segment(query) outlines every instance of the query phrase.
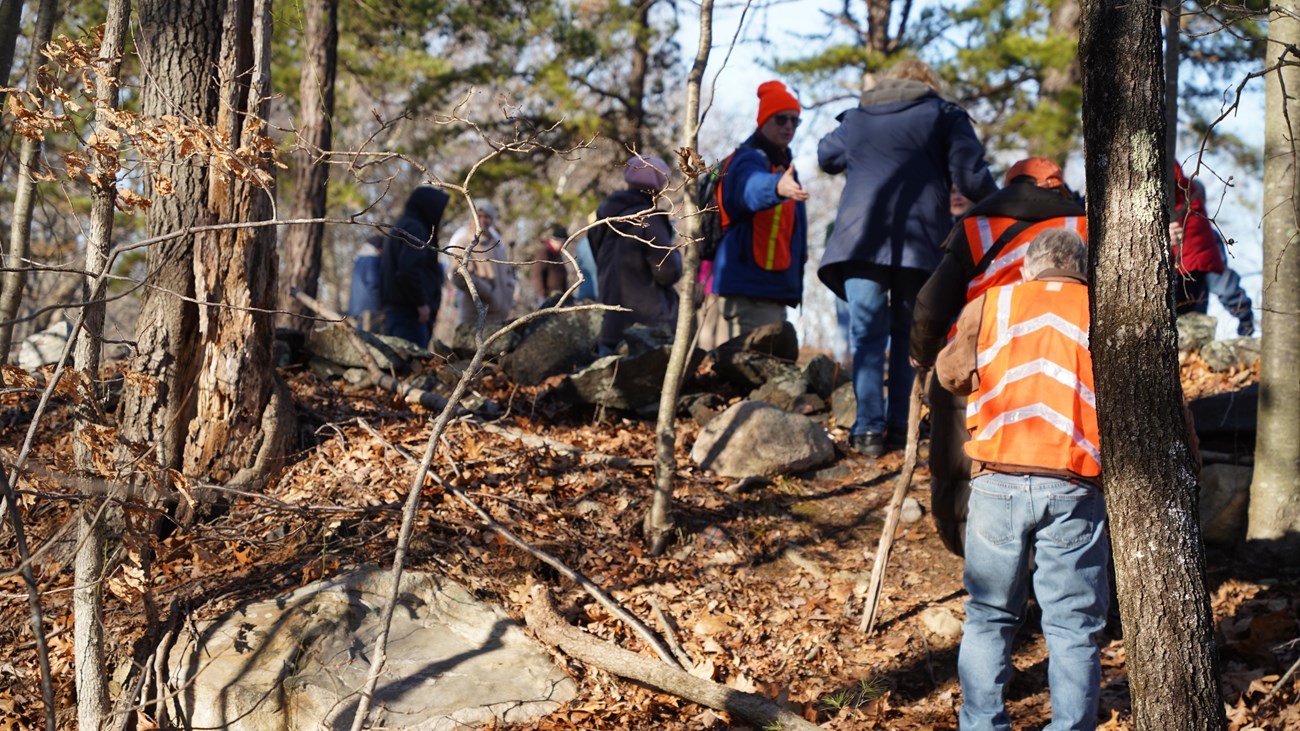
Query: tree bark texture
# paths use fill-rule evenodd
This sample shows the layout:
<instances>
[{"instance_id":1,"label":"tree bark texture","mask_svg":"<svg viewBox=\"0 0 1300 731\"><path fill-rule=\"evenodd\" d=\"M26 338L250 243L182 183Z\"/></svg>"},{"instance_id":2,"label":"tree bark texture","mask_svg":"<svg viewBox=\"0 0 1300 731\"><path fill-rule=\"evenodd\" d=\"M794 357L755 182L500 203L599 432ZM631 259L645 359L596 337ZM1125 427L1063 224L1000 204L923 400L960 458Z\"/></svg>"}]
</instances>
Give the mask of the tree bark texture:
<instances>
[{"instance_id":1,"label":"tree bark texture","mask_svg":"<svg viewBox=\"0 0 1300 731\"><path fill-rule=\"evenodd\" d=\"M676 289L679 302L674 341L665 373L656 423L655 487L651 505L643 520L643 535L653 554L658 555L665 549L672 534L672 493L676 468L675 445L676 436L675 417L683 380L693 352L696 313L695 292L700 260L699 246L692 245L699 232L699 213L693 193L696 187L696 178L688 177L682 202L683 218L679 231L682 241L687 242L683 257L683 272ZM682 146L686 150L695 151L698 145L701 87L711 48L713 0L702 0L700 7L700 33L696 56L688 76Z\"/></svg>"},{"instance_id":2,"label":"tree bark texture","mask_svg":"<svg viewBox=\"0 0 1300 731\"><path fill-rule=\"evenodd\" d=\"M304 0L303 56L299 92L298 143L293 155L293 189L289 215L290 219L321 219L326 211L329 167L324 158L332 148L332 120L334 116L338 34L338 5L336 0ZM306 308L290 293L294 288L314 298L318 295L325 227L322 222L288 227L284 237L284 257L280 295L281 325L299 328L310 325L296 316L308 314Z\"/></svg>"},{"instance_id":3,"label":"tree bark texture","mask_svg":"<svg viewBox=\"0 0 1300 731\"><path fill-rule=\"evenodd\" d=\"M1165 173L1167 204L1172 217L1174 211L1175 191L1175 180L1172 164L1178 160L1177 152L1179 64L1181 53L1181 41L1180 34L1182 7L1182 0L1166 0L1163 14L1164 26L1164 46L1165 108L1166 123L1165 140L1166 155L1170 163Z\"/></svg>"},{"instance_id":4,"label":"tree bark texture","mask_svg":"<svg viewBox=\"0 0 1300 731\"><path fill-rule=\"evenodd\" d=\"M75 345L74 363L86 387L75 410L73 449L77 474L93 478L108 477L96 462L94 429L105 422L98 401L97 377L99 372L106 304L103 299L106 280L102 275L108 266L117 193L116 180L118 165L116 150L93 151L98 177L91 190L92 210L87 242L83 329ZM78 728L84 731L99 731L108 727L112 717L106 674L107 662L103 618L103 581L105 577L105 554L109 536L107 521L111 503L102 497L87 497L78 508L79 543L74 565L74 650L76 678ZM111 0L97 67L96 136L104 140L113 127L101 112L117 109L119 96L117 82L130 12L130 0Z\"/></svg>"},{"instance_id":5,"label":"tree bark texture","mask_svg":"<svg viewBox=\"0 0 1300 731\"><path fill-rule=\"evenodd\" d=\"M1080 53L1084 74L1084 121L1092 294L1091 349L1094 361L1103 474L1127 655L1135 726L1143 731L1221 729L1225 726L1197 506L1197 476L1183 411L1176 344L1164 181L1170 164L1165 155L1160 5L1119 0L1091 0L1084 3Z\"/></svg>"},{"instance_id":6,"label":"tree bark texture","mask_svg":"<svg viewBox=\"0 0 1300 731\"><path fill-rule=\"evenodd\" d=\"M137 348L128 368L136 377L126 379L118 415L120 433L126 441L148 448L153 454L161 483L167 484L167 469L180 469L187 422L193 412L198 312L194 300L194 235L185 232L196 224L207 209L207 167L183 157L175 144L160 158L158 173L172 180L173 195L154 195L146 226L149 237L180 234L150 247L146 261L148 272L136 328ZM157 124L165 114L189 121L209 122L214 118L216 101L215 64L222 23L217 0L142 0L137 4L139 27L134 38L145 76L142 98L142 116ZM139 456L124 449L118 460L125 465L134 465Z\"/></svg>"},{"instance_id":7,"label":"tree bark texture","mask_svg":"<svg viewBox=\"0 0 1300 731\"><path fill-rule=\"evenodd\" d=\"M191 420L184 455L184 473L223 483L245 484L262 480L283 451L288 402L281 396L272 361L276 296L276 260L273 226L207 231L198 237L194 260L198 321L199 366L196 382L195 418ZM217 116L217 132L239 146L251 145L254 137L265 135L270 84L271 0L233 0L227 4L223 22L219 73L223 79ZM267 221L272 215L271 192L231 173L218 173L211 178L208 207L216 223Z\"/></svg>"},{"instance_id":8,"label":"tree bark texture","mask_svg":"<svg viewBox=\"0 0 1300 731\"><path fill-rule=\"evenodd\" d=\"M1300 131L1300 70L1297 49L1300 44L1300 1L1288 0L1274 4L1269 20L1269 63L1278 67L1268 75L1266 89L1263 287L1260 393L1254 475L1252 480L1247 537L1252 550L1264 558L1300 563L1300 381L1295 364L1300 361L1300 159L1296 136Z\"/></svg>"},{"instance_id":9,"label":"tree bark texture","mask_svg":"<svg viewBox=\"0 0 1300 731\"><path fill-rule=\"evenodd\" d=\"M11 74L17 38L19 34L22 10L25 0L0 0L0 86L8 86ZM0 109L4 109L5 94L0 91Z\"/></svg>"},{"instance_id":10,"label":"tree bark texture","mask_svg":"<svg viewBox=\"0 0 1300 731\"><path fill-rule=\"evenodd\" d=\"M0 276L0 364L8 363L14 327L14 321L21 303L26 274L31 231L31 215L35 202L36 184L32 172L41 147L38 141L22 137L20 148L8 246L4 258L5 271ZM41 0L28 58L27 77L27 91L40 98L38 69L44 61L40 51L50 42L53 26L58 13L57 3L52 0Z\"/></svg>"}]
</instances>

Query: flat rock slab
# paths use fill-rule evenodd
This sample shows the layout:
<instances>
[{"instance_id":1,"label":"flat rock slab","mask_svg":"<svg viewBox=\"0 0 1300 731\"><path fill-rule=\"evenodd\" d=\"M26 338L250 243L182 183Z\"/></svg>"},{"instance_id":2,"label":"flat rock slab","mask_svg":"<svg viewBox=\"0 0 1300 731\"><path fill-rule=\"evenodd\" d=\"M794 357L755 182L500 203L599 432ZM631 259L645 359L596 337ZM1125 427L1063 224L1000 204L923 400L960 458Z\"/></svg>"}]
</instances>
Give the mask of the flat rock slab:
<instances>
[{"instance_id":1,"label":"flat rock slab","mask_svg":"<svg viewBox=\"0 0 1300 731\"><path fill-rule=\"evenodd\" d=\"M369 666L382 608L391 589L389 570L363 566L270 600L249 604L224 617L203 624L177 644L169 656L169 679L178 691L171 710L187 727L269 731L350 728ZM475 600L462 586L430 574L408 572L403 576L399 604L392 620L387 660L369 717L372 726L449 731L492 721L524 722L552 712L575 696L576 685L551 661L549 655L500 609Z\"/></svg>"}]
</instances>

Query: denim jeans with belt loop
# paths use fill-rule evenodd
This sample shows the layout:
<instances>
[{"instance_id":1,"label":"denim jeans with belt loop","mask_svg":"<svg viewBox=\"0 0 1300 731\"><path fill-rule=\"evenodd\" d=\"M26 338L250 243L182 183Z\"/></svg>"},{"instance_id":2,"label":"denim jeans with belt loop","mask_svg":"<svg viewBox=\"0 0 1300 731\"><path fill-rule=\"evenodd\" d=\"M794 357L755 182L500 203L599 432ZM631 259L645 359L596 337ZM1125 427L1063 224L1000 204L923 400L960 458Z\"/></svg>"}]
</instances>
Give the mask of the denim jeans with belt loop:
<instances>
[{"instance_id":1,"label":"denim jeans with belt loop","mask_svg":"<svg viewBox=\"0 0 1300 731\"><path fill-rule=\"evenodd\" d=\"M1010 673L1012 641L1024 618L1030 580L1042 612L1042 630L1048 646L1052 720L1044 731L1090 731L1096 727L1100 680L1100 655L1096 637L1105 625L1109 600L1109 545L1103 495L1094 485L1057 476L997 473L977 476L972 482L966 538L965 586L969 595L958 664L963 700L960 715L960 731L1011 731L1003 698ZM1032 552L1035 569L1028 569Z\"/></svg>"}]
</instances>

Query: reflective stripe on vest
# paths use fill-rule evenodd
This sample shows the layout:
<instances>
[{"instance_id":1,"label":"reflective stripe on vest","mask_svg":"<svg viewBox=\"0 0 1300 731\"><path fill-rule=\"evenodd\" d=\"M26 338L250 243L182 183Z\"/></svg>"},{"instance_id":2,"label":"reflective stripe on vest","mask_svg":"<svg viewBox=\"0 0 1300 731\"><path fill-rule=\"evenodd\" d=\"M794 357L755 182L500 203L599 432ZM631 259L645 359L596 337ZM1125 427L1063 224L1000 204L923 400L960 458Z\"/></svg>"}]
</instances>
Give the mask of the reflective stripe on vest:
<instances>
[{"instance_id":1,"label":"reflective stripe on vest","mask_svg":"<svg viewBox=\"0 0 1300 731\"><path fill-rule=\"evenodd\" d=\"M1018 221L1010 217L969 217L964 221L965 231L973 265L978 269L989 255L997 256L983 270L980 275L968 282L966 297L967 302L973 301L990 288L1014 283L1020 280L1024 255L1029 243L1042 231L1051 228L1061 228L1073 230L1087 241L1086 217L1058 217L1038 222L1022 231L995 253L990 251L1003 232Z\"/></svg>"},{"instance_id":2,"label":"reflective stripe on vest","mask_svg":"<svg viewBox=\"0 0 1300 731\"><path fill-rule=\"evenodd\" d=\"M1091 358L1088 348L1089 312L1087 286L1078 283L1034 281L992 289L987 293L978 341L977 368L980 386L967 405L967 425L973 434L965 452L976 461L1067 471L1089 478L1100 474L1099 440Z\"/></svg>"}]
</instances>

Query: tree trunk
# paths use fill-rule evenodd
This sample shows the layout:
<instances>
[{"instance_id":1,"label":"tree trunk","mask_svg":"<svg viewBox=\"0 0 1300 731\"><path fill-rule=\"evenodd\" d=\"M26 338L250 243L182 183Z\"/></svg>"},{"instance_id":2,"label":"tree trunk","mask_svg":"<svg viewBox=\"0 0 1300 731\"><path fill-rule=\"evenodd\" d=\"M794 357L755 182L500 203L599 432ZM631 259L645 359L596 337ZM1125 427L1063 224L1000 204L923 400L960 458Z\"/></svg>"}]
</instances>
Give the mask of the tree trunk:
<instances>
[{"instance_id":1,"label":"tree trunk","mask_svg":"<svg viewBox=\"0 0 1300 731\"><path fill-rule=\"evenodd\" d=\"M1166 0L1166 6L1163 13L1164 25L1164 47L1165 105L1166 126L1164 145L1169 163L1163 174L1166 186L1167 204L1172 217L1174 211L1175 191L1175 179L1172 163L1178 161L1177 152L1179 63L1181 51L1181 40L1180 35L1182 4L1181 0Z\"/></svg>"},{"instance_id":2,"label":"tree trunk","mask_svg":"<svg viewBox=\"0 0 1300 731\"><path fill-rule=\"evenodd\" d=\"M196 340L198 314L194 299L194 235L188 232L207 208L207 167L184 159L174 145L159 161L160 169L173 183L174 195L154 195L147 222L147 235L181 234L150 247L146 261L148 272L136 328L137 350L128 368L136 377L126 379L118 415L119 430L124 440L149 447L153 454L153 467L159 484L168 485L168 469L180 470L188 417L193 413L193 388L198 351ZM221 27L216 0L142 0L138 5L139 28L134 37L142 66L149 71L142 94L142 113L147 121L160 122L164 115L203 122L213 120L216 98L213 72ZM124 450L119 459L125 465L135 465L140 456Z\"/></svg>"},{"instance_id":3,"label":"tree trunk","mask_svg":"<svg viewBox=\"0 0 1300 731\"><path fill-rule=\"evenodd\" d=\"M646 83L650 65L651 44L653 39L653 30L650 26L649 14L655 0L641 0L635 4L632 28L634 42L631 51L631 67L627 84L627 121L629 129L625 141L638 153L647 154L643 148L646 143L646 124L644 107Z\"/></svg>"},{"instance_id":4,"label":"tree trunk","mask_svg":"<svg viewBox=\"0 0 1300 731\"><path fill-rule=\"evenodd\" d=\"M20 30L21 17L24 0L0 0L0 87L8 87L10 79L16 43ZM5 108L5 94L0 91L0 111Z\"/></svg>"},{"instance_id":5,"label":"tree trunk","mask_svg":"<svg viewBox=\"0 0 1300 731\"><path fill-rule=\"evenodd\" d=\"M197 298L199 302L197 347L201 358L196 381L195 419L191 422L184 455L184 473L221 483L249 484L263 480L283 450L288 404L277 385L272 358L274 323L271 312L276 304L276 261L273 226L206 231L199 236L194 259ZM267 132L266 117L270 88L271 0L231 0L224 12L219 72L222 78L235 80L221 87L216 126L218 134L247 147ZM208 207L216 223L267 221L272 215L271 192L230 172L213 175Z\"/></svg>"},{"instance_id":6,"label":"tree trunk","mask_svg":"<svg viewBox=\"0 0 1300 731\"><path fill-rule=\"evenodd\" d=\"M332 148L332 121L334 114L335 82L338 36L338 6L336 0L305 0L303 7L304 16L303 55L299 92L298 144L294 152L294 180L289 219L320 219L326 213L329 166L323 159ZM315 298L318 294L325 226L322 222L289 227L285 233L283 281L280 289L281 325L300 328L305 324L296 316L308 314L305 308L291 293L294 288Z\"/></svg>"},{"instance_id":7,"label":"tree trunk","mask_svg":"<svg viewBox=\"0 0 1300 731\"><path fill-rule=\"evenodd\" d=\"M1300 117L1300 104L1296 101L1300 88L1297 48L1300 44L1300 1L1287 0L1275 4L1269 18L1269 48L1276 51L1276 69L1267 76L1265 134L1263 287L1260 392L1254 475L1252 480L1247 536L1252 554L1294 564L1300 561L1300 379L1296 378L1295 364L1300 361L1300 247L1300 165L1296 126Z\"/></svg>"},{"instance_id":8,"label":"tree trunk","mask_svg":"<svg viewBox=\"0 0 1300 731\"><path fill-rule=\"evenodd\" d=\"M20 147L9 243L4 262L6 269L0 277L0 364L7 364L12 343L14 320L21 302L26 273L31 231L31 216L34 205L35 181L32 173L40 148L40 142L23 137ZM27 90L39 99L38 69L43 63L41 52L50 40L58 9L55 0L41 0L28 58L27 77Z\"/></svg>"},{"instance_id":9,"label":"tree trunk","mask_svg":"<svg viewBox=\"0 0 1300 731\"><path fill-rule=\"evenodd\" d=\"M1136 729L1224 729L1225 725L1197 508L1197 477L1182 404L1174 320L1164 180L1169 166L1164 147L1163 85L1159 5L1113 0L1092 0L1084 5L1080 58L1084 69L1084 133L1093 292L1091 345L1094 361L1103 470Z\"/></svg>"},{"instance_id":10,"label":"tree trunk","mask_svg":"<svg viewBox=\"0 0 1300 731\"><path fill-rule=\"evenodd\" d=\"M655 488L651 505L643 520L643 536L653 555L659 555L666 547L673 531L672 492L676 469L675 446L675 415L682 384L694 349L695 293L700 257L698 246L692 245L699 229L698 208L692 192L696 189L695 181L692 177L686 184L682 203L683 215L680 230L681 241L688 242L683 255L683 272L677 286L679 309L673 345L665 373L656 426ZM710 53L712 32L712 0L702 0L700 7L700 36L695 59L688 76L682 146L685 150L696 151L698 141L701 85ZM693 171L698 175L708 171Z\"/></svg>"},{"instance_id":11,"label":"tree trunk","mask_svg":"<svg viewBox=\"0 0 1300 731\"><path fill-rule=\"evenodd\" d=\"M1050 158L1064 166L1067 159L1077 145L1074 121L1078 119L1079 112L1077 103L1071 103L1072 91L1079 87L1081 71L1077 54L1070 54L1068 62L1061 68L1051 67L1045 70L1040 86L1039 102L1041 108L1061 121L1052 127L1053 133L1034 137L1026 141L1030 155ZM1080 8L1078 0L1061 0L1052 5L1050 12L1050 32L1057 36L1070 37L1077 45L1079 24Z\"/></svg>"},{"instance_id":12,"label":"tree trunk","mask_svg":"<svg viewBox=\"0 0 1300 731\"><path fill-rule=\"evenodd\" d=\"M75 344L75 367L87 389L76 408L73 447L78 476L101 479L107 477L96 464L94 428L104 422L96 385L99 371L105 315L104 295L116 198L117 151L91 150L98 178L91 188L92 210L87 241L83 331ZM107 666L103 619L103 585L108 537L107 522L112 503L99 496L86 495L78 510L79 543L74 566L74 640L78 728L84 731L98 731L108 727L111 717L105 670ZM114 127L104 113L118 108L117 82L130 12L130 0L111 0L97 67L96 136L103 140Z\"/></svg>"}]
</instances>

